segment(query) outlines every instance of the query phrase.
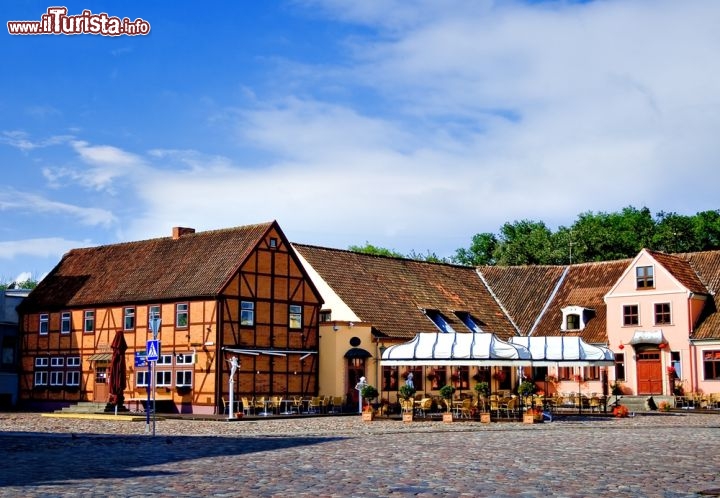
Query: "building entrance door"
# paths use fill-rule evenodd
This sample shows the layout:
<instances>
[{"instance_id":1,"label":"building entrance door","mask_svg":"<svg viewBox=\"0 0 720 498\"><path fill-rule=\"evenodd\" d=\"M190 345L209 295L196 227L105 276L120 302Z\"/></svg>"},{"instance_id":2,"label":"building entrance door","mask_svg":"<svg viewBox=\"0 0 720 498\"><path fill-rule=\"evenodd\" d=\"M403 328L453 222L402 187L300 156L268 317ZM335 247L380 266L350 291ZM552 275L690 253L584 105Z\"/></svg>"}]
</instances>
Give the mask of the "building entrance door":
<instances>
[{"instance_id":1,"label":"building entrance door","mask_svg":"<svg viewBox=\"0 0 720 498\"><path fill-rule=\"evenodd\" d=\"M108 369L107 364L100 364L96 363L95 368L95 377L94 388L93 401L100 403L108 401L108 394L109 394L107 381Z\"/></svg>"},{"instance_id":2,"label":"building entrance door","mask_svg":"<svg viewBox=\"0 0 720 498\"><path fill-rule=\"evenodd\" d=\"M645 395L662 394L662 370L659 350L656 352L649 352L637 353L637 363L638 395Z\"/></svg>"}]
</instances>

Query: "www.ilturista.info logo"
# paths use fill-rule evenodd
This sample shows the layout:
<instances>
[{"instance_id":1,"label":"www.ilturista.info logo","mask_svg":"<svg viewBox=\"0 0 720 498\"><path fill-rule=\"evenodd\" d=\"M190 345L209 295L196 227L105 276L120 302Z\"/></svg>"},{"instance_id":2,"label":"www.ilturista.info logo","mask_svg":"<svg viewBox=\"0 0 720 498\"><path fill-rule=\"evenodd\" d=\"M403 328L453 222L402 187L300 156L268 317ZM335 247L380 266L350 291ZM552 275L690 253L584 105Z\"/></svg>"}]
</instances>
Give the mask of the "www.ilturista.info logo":
<instances>
[{"instance_id":1,"label":"www.ilturista.info logo","mask_svg":"<svg viewBox=\"0 0 720 498\"><path fill-rule=\"evenodd\" d=\"M35 35L62 34L66 35L87 34L106 36L120 36L124 35L133 36L150 34L150 23L139 17L133 21L126 17L122 19L105 13L94 14L89 10L84 10L78 15L67 15L68 11L67 7L49 7L41 17L40 21L7 21L8 32L12 35Z\"/></svg>"}]
</instances>

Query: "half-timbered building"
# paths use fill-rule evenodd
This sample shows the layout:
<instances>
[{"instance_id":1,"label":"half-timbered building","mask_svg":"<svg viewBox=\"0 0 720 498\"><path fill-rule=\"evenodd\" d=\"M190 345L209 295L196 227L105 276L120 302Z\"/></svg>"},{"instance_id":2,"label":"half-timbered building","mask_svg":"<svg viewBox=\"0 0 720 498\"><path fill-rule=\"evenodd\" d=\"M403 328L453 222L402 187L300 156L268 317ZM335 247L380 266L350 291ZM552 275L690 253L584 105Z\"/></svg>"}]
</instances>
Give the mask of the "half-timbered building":
<instances>
[{"instance_id":1,"label":"half-timbered building","mask_svg":"<svg viewBox=\"0 0 720 498\"><path fill-rule=\"evenodd\" d=\"M27 405L48 408L84 400L102 402L108 401L108 380L111 342L118 330L123 331L128 348L126 353L127 373L126 403L146 399L149 380L146 353L148 340L154 337L148 324L151 318L160 318L158 338L161 345L154 371L156 400L164 400L170 409L188 413L222 413L228 404L232 357L239 359L234 385L236 401L241 396L304 396L317 394L320 296L277 223L273 222L196 233L194 229L175 227L171 237L71 250L26 299L20 309L21 345L20 399Z\"/></svg>"}]
</instances>

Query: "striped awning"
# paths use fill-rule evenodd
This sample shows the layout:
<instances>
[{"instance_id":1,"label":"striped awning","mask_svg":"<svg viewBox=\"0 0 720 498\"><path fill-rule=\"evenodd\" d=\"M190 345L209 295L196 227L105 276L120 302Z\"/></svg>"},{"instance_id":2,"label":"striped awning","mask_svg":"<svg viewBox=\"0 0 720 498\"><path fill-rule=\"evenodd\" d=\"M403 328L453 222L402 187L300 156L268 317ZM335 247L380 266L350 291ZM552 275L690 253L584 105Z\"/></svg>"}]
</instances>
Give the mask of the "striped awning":
<instances>
[{"instance_id":1,"label":"striped awning","mask_svg":"<svg viewBox=\"0 0 720 498\"><path fill-rule=\"evenodd\" d=\"M88 358L89 360L90 361L94 361L98 362L109 361L111 360L112 354L110 353L97 353L92 355Z\"/></svg>"}]
</instances>

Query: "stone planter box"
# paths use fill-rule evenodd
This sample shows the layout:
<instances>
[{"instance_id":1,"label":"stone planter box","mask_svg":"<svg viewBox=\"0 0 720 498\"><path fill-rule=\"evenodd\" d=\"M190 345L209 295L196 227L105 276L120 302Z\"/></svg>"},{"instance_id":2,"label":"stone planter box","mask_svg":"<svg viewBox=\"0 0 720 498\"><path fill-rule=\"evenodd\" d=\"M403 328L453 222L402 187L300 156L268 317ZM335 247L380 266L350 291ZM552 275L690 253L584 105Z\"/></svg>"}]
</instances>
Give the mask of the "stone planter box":
<instances>
[{"instance_id":1,"label":"stone planter box","mask_svg":"<svg viewBox=\"0 0 720 498\"><path fill-rule=\"evenodd\" d=\"M374 419L374 413L372 412L363 412L362 415L362 420L365 421L373 421Z\"/></svg>"},{"instance_id":2,"label":"stone planter box","mask_svg":"<svg viewBox=\"0 0 720 498\"><path fill-rule=\"evenodd\" d=\"M444 423L453 423L454 421L453 414L450 412L444 412L442 418Z\"/></svg>"},{"instance_id":3,"label":"stone planter box","mask_svg":"<svg viewBox=\"0 0 720 498\"><path fill-rule=\"evenodd\" d=\"M480 422L483 423L490 423L491 421L491 415L488 411L488 413L481 413L480 416Z\"/></svg>"},{"instance_id":4,"label":"stone planter box","mask_svg":"<svg viewBox=\"0 0 720 498\"><path fill-rule=\"evenodd\" d=\"M413 413L407 412L402 414L402 421L408 423L413 422Z\"/></svg>"}]
</instances>

